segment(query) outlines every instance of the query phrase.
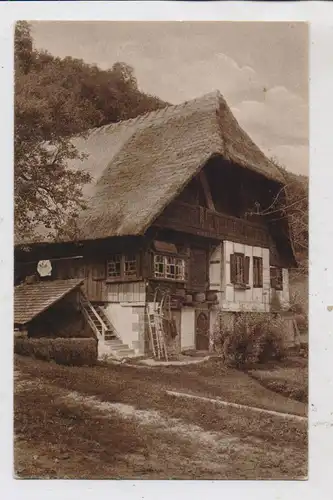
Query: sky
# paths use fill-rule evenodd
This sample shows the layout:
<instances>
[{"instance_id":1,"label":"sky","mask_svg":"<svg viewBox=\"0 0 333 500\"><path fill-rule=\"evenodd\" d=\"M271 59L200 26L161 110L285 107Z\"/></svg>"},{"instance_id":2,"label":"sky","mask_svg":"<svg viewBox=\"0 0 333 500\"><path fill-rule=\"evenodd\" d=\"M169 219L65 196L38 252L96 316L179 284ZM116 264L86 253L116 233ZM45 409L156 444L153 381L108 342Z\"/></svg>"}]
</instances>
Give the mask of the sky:
<instances>
[{"instance_id":1,"label":"sky","mask_svg":"<svg viewBox=\"0 0 333 500\"><path fill-rule=\"evenodd\" d=\"M217 89L223 94L239 123L267 156L275 158L291 172L308 175L308 27L306 23L238 22L50 22L31 22L35 47L60 57L73 56L104 69L111 68L114 62L121 61L133 66L141 90L174 104L200 96Z\"/></svg>"}]
</instances>

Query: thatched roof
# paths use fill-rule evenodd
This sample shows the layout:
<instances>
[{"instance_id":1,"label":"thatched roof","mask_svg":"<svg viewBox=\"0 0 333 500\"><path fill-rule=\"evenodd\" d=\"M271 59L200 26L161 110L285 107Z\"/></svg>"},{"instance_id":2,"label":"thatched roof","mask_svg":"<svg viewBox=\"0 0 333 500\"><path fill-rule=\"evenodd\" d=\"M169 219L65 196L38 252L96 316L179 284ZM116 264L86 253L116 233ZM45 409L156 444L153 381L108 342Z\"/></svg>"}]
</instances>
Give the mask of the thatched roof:
<instances>
[{"instance_id":1,"label":"thatched roof","mask_svg":"<svg viewBox=\"0 0 333 500\"><path fill-rule=\"evenodd\" d=\"M212 155L219 154L225 159L251 170L265 177L280 183L285 182L278 169L271 163L239 125L221 94L215 92L182 104L170 106L127 121L109 125L91 131L83 138L77 138L72 141L79 151L87 154L88 158L83 161L72 161L68 166L72 168L82 168L90 172L94 181L84 189L88 200L88 209L83 212L79 220L79 240L103 238L113 236L139 235L144 233L162 211L186 185Z\"/></svg>"}]
</instances>

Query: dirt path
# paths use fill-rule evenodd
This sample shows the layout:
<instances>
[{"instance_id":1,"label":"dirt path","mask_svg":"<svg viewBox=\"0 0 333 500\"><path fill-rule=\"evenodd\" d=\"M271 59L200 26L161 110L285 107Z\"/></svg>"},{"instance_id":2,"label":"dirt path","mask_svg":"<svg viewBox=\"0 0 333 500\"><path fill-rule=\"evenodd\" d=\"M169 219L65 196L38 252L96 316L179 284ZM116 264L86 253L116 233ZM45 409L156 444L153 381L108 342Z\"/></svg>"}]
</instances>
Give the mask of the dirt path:
<instances>
[{"instance_id":1,"label":"dirt path","mask_svg":"<svg viewBox=\"0 0 333 500\"><path fill-rule=\"evenodd\" d=\"M29 378L26 374L16 371L15 376L16 405L19 415L16 430L15 465L19 477L127 478L240 479L300 477L305 476L304 452L290 445L280 446L268 445L265 440L250 436L246 439L232 432L221 431L209 431L196 423L191 423L182 418L174 418L160 410L139 408L133 404L105 401L93 396L88 396L77 391L70 391L52 384ZM27 399L40 407L35 410L26 404Z\"/></svg>"}]
</instances>

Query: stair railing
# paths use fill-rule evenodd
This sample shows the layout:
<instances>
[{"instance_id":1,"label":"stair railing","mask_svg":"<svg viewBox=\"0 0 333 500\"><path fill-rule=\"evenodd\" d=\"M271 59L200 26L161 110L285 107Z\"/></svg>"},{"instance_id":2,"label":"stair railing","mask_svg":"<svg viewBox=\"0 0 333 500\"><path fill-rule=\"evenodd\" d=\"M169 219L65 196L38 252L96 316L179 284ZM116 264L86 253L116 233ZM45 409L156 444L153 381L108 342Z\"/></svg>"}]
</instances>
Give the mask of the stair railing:
<instances>
[{"instance_id":1,"label":"stair railing","mask_svg":"<svg viewBox=\"0 0 333 500\"><path fill-rule=\"evenodd\" d=\"M97 336L101 341L102 339L102 338L101 334L96 327L96 326L89 315L84 305L80 302L81 310L85 318L90 326L92 330Z\"/></svg>"},{"instance_id":2,"label":"stair railing","mask_svg":"<svg viewBox=\"0 0 333 500\"><path fill-rule=\"evenodd\" d=\"M97 328L91 319L86 309L87 306L90 310L95 316L101 325L102 329L102 339L105 340L105 333L108 329L108 328L91 303L87 298L87 297L82 294L82 296L80 296L80 302L81 310L82 310L90 325L96 333ZM98 334L99 336L99 331Z\"/></svg>"}]
</instances>

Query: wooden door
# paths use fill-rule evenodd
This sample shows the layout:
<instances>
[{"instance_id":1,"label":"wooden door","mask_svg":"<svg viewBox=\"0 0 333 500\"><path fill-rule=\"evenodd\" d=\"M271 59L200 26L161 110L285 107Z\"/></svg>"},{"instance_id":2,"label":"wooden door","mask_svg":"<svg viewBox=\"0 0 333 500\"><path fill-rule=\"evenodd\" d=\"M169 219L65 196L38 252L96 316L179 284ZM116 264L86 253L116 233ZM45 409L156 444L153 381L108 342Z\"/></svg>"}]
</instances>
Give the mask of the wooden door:
<instances>
[{"instance_id":1,"label":"wooden door","mask_svg":"<svg viewBox=\"0 0 333 500\"><path fill-rule=\"evenodd\" d=\"M209 350L209 309L196 309L195 320L196 346L196 350Z\"/></svg>"}]
</instances>

